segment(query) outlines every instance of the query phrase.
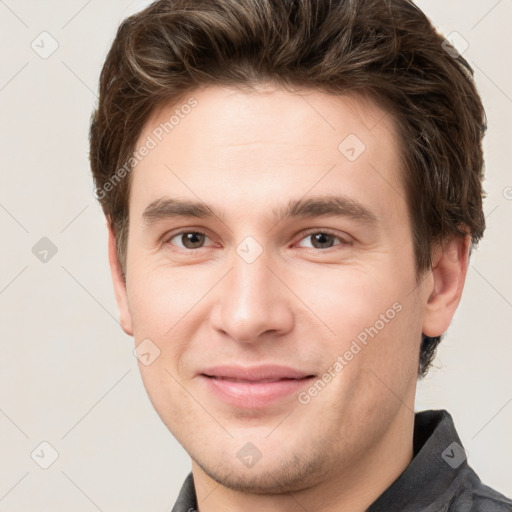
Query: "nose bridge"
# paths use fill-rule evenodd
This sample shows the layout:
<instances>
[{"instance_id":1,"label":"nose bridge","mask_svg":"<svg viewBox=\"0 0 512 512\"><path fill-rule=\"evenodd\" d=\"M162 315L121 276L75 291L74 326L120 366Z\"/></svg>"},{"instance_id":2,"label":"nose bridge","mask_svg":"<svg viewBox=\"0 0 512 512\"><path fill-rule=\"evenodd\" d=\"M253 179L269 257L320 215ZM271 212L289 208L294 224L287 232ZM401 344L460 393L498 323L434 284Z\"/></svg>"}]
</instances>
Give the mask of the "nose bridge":
<instances>
[{"instance_id":1,"label":"nose bridge","mask_svg":"<svg viewBox=\"0 0 512 512\"><path fill-rule=\"evenodd\" d=\"M271 259L268 254L263 252L255 258L254 253L255 249L243 241L237 249L237 253L233 260L233 269L230 276L232 294L241 304L249 302L254 304L260 302L259 306L267 310L271 297L276 297L276 290L273 290L275 277L272 273L269 268L272 264Z\"/></svg>"},{"instance_id":2,"label":"nose bridge","mask_svg":"<svg viewBox=\"0 0 512 512\"><path fill-rule=\"evenodd\" d=\"M231 269L223 281L223 285L219 295L217 307L220 314L215 316L215 327L224 331L239 341L251 342L256 341L261 334L268 331L283 332L291 328L293 318L286 292L286 288L274 274L277 270L271 255L266 252L263 247L250 237L246 237L237 247L233 255Z\"/></svg>"}]
</instances>

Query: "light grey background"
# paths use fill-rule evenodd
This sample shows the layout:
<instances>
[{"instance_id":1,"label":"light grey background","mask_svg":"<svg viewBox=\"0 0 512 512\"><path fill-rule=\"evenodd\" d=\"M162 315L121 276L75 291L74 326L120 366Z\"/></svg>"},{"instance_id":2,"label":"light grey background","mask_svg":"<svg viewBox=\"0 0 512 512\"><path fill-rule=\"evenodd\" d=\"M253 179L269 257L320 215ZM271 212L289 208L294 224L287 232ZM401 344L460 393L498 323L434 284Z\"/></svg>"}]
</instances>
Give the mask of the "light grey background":
<instances>
[{"instance_id":1,"label":"light grey background","mask_svg":"<svg viewBox=\"0 0 512 512\"><path fill-rule=\"evenodd\" d=\"M99 71L120 20L149 3L124 0L76 0L70 1L0 0L0 76L1 154L0 231L2 235L0 275L0 316L1 336L0 385L0 511L169 511L190 468L190 459L164 426L147 398L133 353L133 340L121 331L108 266L106 224L92 193L92 181L88 165L88 124L95 103ZM472 257L462 302L429 376L419 386L415 410L446 408L452 415L471 464L485 483L512 497L512 395L511 372L512 350L512 247L510 226L512 217L512 71L511 0L423 0L418 3L445 34L457 32L469 46L463 53L474 67L488 116L489 130L485 144L487 171L485 208L488 226L484 239ZM48 237L59 251L45 263L36 258L31 249L43 237ZM59 456L47 470L39 466L52 461L52 449L41 442L48 442ZM55 52L44 59L39 54L50 51L54 40L59 44Z\"/></svg>"}]
</instances>

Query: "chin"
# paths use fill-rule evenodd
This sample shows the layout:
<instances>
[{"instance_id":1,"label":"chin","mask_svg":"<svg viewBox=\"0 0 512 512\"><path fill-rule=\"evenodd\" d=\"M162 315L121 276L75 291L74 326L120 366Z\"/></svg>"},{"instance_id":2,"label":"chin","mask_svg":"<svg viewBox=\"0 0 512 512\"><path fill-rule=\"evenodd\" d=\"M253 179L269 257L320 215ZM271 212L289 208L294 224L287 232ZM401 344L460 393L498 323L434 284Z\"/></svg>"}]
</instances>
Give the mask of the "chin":
<instances>
[{"instance_id":1,"label":"chin","mask_svg":"<svg viewBox=\"0 0 512 512\"><path fill-rule=\"evenodd\" d=\"M210 465L196 459L196 464L211 478L219 484L234 491L251 494L266 495L279 495L306 489L322 479L322 475L327 473L325 465L325 458L317 457L313 460L306 460L295 455L289 460L280 462L274 457L266 463L261 458L252 468L246 468L237 458L232 466L227 464Z\"/></svg>"}]
</instances>

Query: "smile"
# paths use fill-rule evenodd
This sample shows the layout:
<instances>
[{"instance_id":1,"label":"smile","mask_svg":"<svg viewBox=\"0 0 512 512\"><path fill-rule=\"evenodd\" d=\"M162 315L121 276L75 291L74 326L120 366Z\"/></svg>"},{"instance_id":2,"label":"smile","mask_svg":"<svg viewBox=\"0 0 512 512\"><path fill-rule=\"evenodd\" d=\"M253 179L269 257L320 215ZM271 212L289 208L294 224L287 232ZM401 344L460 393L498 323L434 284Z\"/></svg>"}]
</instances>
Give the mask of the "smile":
<instances>
[{"instance_id":1,"label":"smile","mask_svg":"<svg viewBox=\"0 0 512 512\"><path fill-rule=\"evenodd\" d=\"M213 394L216 398L229 405L241 408L263 408L297 393L309 383L315 376L288 368L272 366L254 368L228 367L219 367L206 371L198 375L204 383L209 393Z\"/></svg>"}]
</instances>

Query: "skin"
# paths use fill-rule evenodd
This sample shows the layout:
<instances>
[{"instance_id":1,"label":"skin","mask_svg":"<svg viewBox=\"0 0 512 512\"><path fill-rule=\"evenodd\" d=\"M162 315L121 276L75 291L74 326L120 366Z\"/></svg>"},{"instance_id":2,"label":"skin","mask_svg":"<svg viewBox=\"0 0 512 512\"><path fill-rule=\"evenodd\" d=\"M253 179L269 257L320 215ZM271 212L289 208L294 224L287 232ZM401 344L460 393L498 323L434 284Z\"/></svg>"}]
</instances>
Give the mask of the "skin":
<instances>
[{"instance_id":1,"label":"skin","mask_svg":"<svg viewBox=\"0 0 512 512\"><path fill-rule=\"evenodd\" d=\"M148 337L161 353L149 366L139 363L145 389L164 423L190 455L200 512L226 511L365 510L404 470L413 457L414 402L421 335L438 336L448 328L461 296L468 263L468 239L449 239L433 252L433 268L417 282L410 221L401 174L399 144L391 115L363 97L330 95L314 90L289 92L267 84L250 93L214 86L191 92L199 105L133 169L129 208L130 214L125 285L121 277L113 232L108 233L110 262L122 328L138 344ZM362 331L374 324L396 302L402 308L307 405L299 402L296 394L257 410L243 409L222 402L208 390L196 373L210 365L233 364L248 366L265 363L287 365L321 377ZM345 194L372 211L378 221L371 226L350 218L329 216L274 221L271 210L295 198ZM223 210L226 218L167 218L148 226L141 214L151 202L165 195L204 202ZM348 134L356 134L367 148L353 163L337 149ZM159 108L143 128L137 148L157 125L169 119L177 105ZM235 250L248 235L256 239L264 252L249 264ZM253 467L245 467L236 454L249 441L263 454ZM188 249L179 230L207 232L202 247ZM334 233L329 248L315 246L311 231Z\"/></svg>"}]
</instances>

